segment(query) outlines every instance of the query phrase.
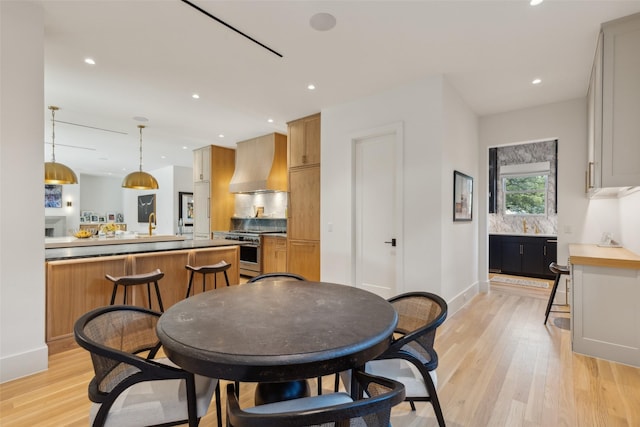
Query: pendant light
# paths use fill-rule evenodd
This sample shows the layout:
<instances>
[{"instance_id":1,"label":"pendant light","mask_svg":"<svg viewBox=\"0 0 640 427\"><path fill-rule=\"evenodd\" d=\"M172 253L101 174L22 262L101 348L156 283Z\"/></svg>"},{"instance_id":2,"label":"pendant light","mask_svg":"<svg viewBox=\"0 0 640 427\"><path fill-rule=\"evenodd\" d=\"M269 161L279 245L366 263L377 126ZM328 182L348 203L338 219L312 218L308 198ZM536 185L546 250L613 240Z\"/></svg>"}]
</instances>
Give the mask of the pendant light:
<instances>
[{"instance_id":1,"label":"pendant light","mask_svg":"<svg viewBox=\"0 0 640 427\"><path fill-rule=\"evenodd\" d=\"M142 130L146 127L143 125L137 125L140 130L140 146L139 150L140 154L140 164L139 171L133 172L127 175L124 179L122 185L123 188L137 189L142 190L154 189L158 189L159 187L157 180L151 175L147 173L142 170Z\"/></svg>"},{"instance_id":2,"label":"pendant light","mask_svg":"<svg viewBox=\"0 0 640 427\"><path fill-rule=\"evenodd\" d=\"M52 113L52 162L45 162L45 167L44 184L77 184L78 182L76 174L70 168L65 165L60 163L56 163L55 158L55 112L60 108L56 106L48 106Z\"/></svg>"}]
</instances>

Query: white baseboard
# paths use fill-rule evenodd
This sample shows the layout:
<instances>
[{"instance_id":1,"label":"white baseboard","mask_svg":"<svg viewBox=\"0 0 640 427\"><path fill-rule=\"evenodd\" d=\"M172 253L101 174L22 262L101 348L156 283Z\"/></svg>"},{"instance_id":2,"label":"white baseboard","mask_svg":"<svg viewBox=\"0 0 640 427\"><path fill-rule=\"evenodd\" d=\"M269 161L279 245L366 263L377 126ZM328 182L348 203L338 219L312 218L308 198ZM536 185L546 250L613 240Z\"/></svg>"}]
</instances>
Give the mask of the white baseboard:
<instances>
[{"instance_id":1,"label":"white baseboard","mask_svg":"<svg viewBox=\"0 0 640 427\"><path fill-rule=\"evenodd\" d=\"M478 294L481 286L477 281L464 290L447 302L448 306L448 317L453 315L468 303L474 296Z\"/></svg>"},{"instance_id":2,"label":"white baseboard","mask_svg":"<svg viewBox=\"0 0 640 427\"><path fill-rule=\"evenodd\" d=\"M37 373L48 369L48 347L45 345L22 353L0 358L0 383L2 383Z\"/></svg>"}]
</instances>

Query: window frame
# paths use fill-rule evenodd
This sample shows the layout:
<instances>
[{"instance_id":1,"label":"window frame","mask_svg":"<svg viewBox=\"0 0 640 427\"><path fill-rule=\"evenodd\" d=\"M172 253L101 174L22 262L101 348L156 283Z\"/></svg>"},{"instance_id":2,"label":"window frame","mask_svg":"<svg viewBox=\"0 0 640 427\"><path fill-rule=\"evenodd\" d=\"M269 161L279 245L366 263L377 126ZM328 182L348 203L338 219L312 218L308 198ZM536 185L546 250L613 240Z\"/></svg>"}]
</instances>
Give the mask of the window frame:
<instances>
[{"instance_id":1,"label":"window frame","mask_svg":"<svg viewBox=\"0 0 640 427\"><path fill-rule=\"evenodd\" d=\"M502 208L505 216L526 216L530 217L535 216L548 217L548 197L549 173L528 173L526 174L509 174L501 177L502 183L501 187L503 192ZM544 206L543 207L543 213L523 213L519 212L515 213L510 213L507 209L507 198L509 194L526 194L539 193L543 193ZM514 178L526 178L529 177L544 177L544 190L507 191L507 180Z\"/></svg>"}]
</instances>

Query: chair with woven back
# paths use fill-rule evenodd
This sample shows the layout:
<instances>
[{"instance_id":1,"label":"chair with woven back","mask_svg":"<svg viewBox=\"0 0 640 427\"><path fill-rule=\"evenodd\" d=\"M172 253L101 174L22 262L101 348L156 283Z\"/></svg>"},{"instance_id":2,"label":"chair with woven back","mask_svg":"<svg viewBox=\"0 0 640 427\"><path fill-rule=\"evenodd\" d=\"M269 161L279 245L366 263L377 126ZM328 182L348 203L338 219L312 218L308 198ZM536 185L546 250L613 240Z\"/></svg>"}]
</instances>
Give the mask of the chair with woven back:
<instances>
[{"instance_id":1,"label":"chair with woven back","mask_svg":"<svg viewBox=\"0 0 640 427\"><path fill-rule=\"evenodd\" d=\"M438 365L438 356L434 348L436 329L446 320L448 307L446 302L440 296L426 292L410 292L387 299L394 307L398 315L398 322L391 345L384 353L365 365L365 371L374 375L394 379L404 384L406 389L405 401L409 401L412 410L415 411L415 401L427 401L432 404L436 418L440 427L445 427L445 421L436 391L437 381L436 369ZM349 372L344 372L340 375L347 390L350 385L350 379Z\"/></svg>"},{"instance_id":2,"label":"chair with woven back","mask_svg":"<svg viewBox=\"0 0 640 427\"><path fill-rule=\"evenodd\" d=\"M269 273L264 273L257 276L253 277L246 282L248 283L252 283L260 281L265 281L288 280L298 280L303 281L307 280L304 277L294 273L282 272L273 272Z\"/></svg>"},{"instance_id":3,"label":"chair with woven back","mask_svg":"<svg viewBox=\"0 0 640 427\"><path fill-rule=\"evenodd\" d=\"M93 402L90 413L90 423L94 426L114 426L118 427L160 425L165 426L189 423L189 426L197 426L201 417L205 415L210 405L212 396L215 390L218 424L221 427L220 391L218 380L203 377L184 371L165 358L156 358L161 345L156 333L156 324L161 314L138 306L111 305L93 310L80 317L75 323L74 334L76 342L91 353L95 376L91 381L88 388L89 399Z\"/></svg>"},{"instance_id":4,"label":"chair with woven back","mask_svg":"<svg viewBox=\"0 0 640 427\"><path fill-rule=\"evenodd\" d=\"M390 427L390 415L392 407L404 400L404 386L399 382L385 378L378 377L359 371L355 371L354 375L362 391L360 399L354 401L348 393L341 392L271 403L249 408L241 409L235 394L235 388L233 384L227 385L227 426L232 427L300 427L308 426L339 427L355 426L370 427Z\"/></svg>"}]
</instances>

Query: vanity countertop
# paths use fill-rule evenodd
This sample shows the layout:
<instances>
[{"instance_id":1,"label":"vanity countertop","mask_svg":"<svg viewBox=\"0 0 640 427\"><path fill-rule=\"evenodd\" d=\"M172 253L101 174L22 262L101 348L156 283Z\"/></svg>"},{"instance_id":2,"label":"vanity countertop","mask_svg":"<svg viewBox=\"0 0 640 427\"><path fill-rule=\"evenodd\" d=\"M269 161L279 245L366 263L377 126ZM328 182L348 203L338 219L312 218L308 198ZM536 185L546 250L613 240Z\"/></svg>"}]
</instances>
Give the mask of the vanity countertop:
<instances>
[{"instance_id":1,"label":"vanity countertop","mask_svg":"<svg viewBox=\"0 0 640 427\"><path fill-rule=\"evenodd\" d=\"M550 238L557 239L557 235L550 234L546 234L538 233L539 234L531 233L526 233L506 232L490 232L489 235L506 236L528 237L535 237Z\"/></svg>"}]
</instances>

